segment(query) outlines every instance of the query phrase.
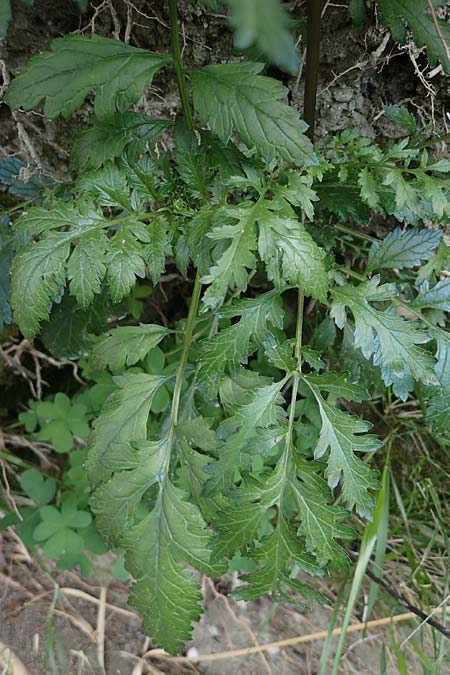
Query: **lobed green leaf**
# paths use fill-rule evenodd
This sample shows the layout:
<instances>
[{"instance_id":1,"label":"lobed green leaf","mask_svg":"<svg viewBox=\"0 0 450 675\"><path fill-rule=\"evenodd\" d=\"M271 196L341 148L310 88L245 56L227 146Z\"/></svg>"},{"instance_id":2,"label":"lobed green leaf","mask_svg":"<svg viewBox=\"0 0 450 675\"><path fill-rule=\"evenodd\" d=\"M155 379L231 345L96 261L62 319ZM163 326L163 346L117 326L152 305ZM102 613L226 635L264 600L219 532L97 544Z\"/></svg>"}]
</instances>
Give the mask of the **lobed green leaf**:
<instances>
[{"instance_id":1,"label":"lobed green leaf","mask_svg":"<svg viewBox=\"0 0 450 675\"><path fill-rule=\"evenodd\" d=\"M250 149L255 148L268 161L280 157L297 165L310 165L316 162L312 144L304 133L306 126L294 109L279 101L285 94L283 86L276 80L259 75L264 65L250 62L210 65L190 73L193 95L193 103L202 123L211 128L226 144L232 136L233 132L237 133L241 141Z\"/></svg>"},{"instance_id":2,"label":"lobed green leaf","mask_svg":"<svg viewBox=\"0 0 450 675\"><path fill-rule=\"evenodd\" d=\"M352 312L355 322L355 343L361 350L366 359L373 357L373 364L381 367L381 373L386 386L393 385L394 394L405 400L414 386L414 381L420 381L426 384L436 384L434 372L434 359L428 352L416 346L428 342L430 337L417 322L408 321L389 309L379 311L371 302L392 300L397 293L394 284L379 285L380 278L377 276L357 287L350 284L335 289L332 293L333 299L331 315L341 329L346 321L346 307Z\"/></svg>"},{"instance_id":3,"label":"lobed green leaf","mask_svg":"<svg viewBox=\"0 0 450 675\"><path fill-rule=\"evenodd\" d=\"M105 119L116 112L125 112L129 106L138 101L146 85L150 84L154 74L170 61L170 57L134 47L117 40L94 35L90 38L80 35L68 35L52 40L51 50L34 56L29 62L27 70L16 77L9 86L4 100L13 108L35 109L44 98L44 111L46 116L52 118L62 115L67 119L80 107L90 92L95 89L95 112L98 118Z\"/></svg>"}]
</instances>

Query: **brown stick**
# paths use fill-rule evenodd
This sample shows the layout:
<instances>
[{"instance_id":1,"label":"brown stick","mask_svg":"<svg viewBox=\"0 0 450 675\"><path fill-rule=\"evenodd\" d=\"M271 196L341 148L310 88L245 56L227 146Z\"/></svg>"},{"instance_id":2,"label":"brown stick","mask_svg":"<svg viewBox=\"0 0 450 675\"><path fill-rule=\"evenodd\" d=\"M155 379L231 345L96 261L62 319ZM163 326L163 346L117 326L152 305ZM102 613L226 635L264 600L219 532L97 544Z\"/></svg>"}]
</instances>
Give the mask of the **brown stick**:
<instances>
[{"instance_id":1,"label":"brown stick","mask_svg":"<svg viewBox=\"0 0 450 675\"><path fill-rule=\"evenodd\" d=\"M310 140L314 141L314 136L316 109L316 101L318 81L318 75L320 55L320 37L321 17L323 0L308 0L308 6L307 29L307 45L305 75L304 106L303 118L309 127L306 133Z\"/></svg>"}]
</instances>

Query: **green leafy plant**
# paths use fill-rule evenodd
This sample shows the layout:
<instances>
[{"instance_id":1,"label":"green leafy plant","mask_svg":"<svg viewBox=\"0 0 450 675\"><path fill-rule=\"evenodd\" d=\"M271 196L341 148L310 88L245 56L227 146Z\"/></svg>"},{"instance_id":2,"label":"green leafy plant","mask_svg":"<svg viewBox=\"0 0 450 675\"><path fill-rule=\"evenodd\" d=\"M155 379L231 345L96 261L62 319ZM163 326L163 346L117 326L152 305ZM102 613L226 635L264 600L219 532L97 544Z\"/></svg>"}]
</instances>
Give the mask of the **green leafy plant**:
<instances>
[{"instance_id":1,"label":"green leafy plant","mask_svg":"<svg viewBox=\"0 0 450 675\"><path fill-rule=\"evenodd\" d=\"M96 417L114 387L112 377L106 373L92 372L87 362L80 359L79 365L83 375L90 383L71 399L65 394L59 393L42 401L29 400L29 410L19 414L19 419L30 441L47 440L57 453L66 453L67 460L57 480L33 467L26 469L19 474L19 488L31 503L7 514L0 522L2 529L14 524L24 542L33 552L38 545L49 558L54 559L59 569L69 569L78 566L83 576L92 573L96 566L96 556L105 553L107 549L98 534L95 525L95 517L90 507L91 487L86 474L87 450L85 440L88 434L91 421ZM122 557L112 564L111 572L119 578L125 578L121 569Z\"/></svg>"},{"instance_id":2,"label":"green leafy plant","mask_svg":"<svg viewBox=\"0 0 450 675\"><path fill-rule=\"evenodd\" d=\"M251 600L267 593L287 602L293 591L320 603L327 599L299 575L345 574L350 566L345 545L356 536L350 524L351 512L370 520L380 485L371 457L383 445L361 416L363 401L377 399L385 389L403 401L415 390L429 424L443 434L450 396L448 366L450 340L444 328L450 285L439 277L449 253L438 225L449 221L448 160L434 160L410 113L402 107L385 110L409 135L385 148L349 129L313 144L297 111L283 100L286 92L280 82L263 74L265 64L244 60L183 72L175 0L170 0L172 56L153 53L102 37L66 36L53 41L50 50L32 58L26 70L12 82L5 98L11 106L32 109L43 100L45 115L69 117L95 91L93 122L75 141L73 163L80 172L73 183L51 189L41 205L33 205L14 220L12 231L11 302L15 322L29 340L58 314L61 327L75 318L86 334L82 347L97 382L90 395L105 401L93 424L85 466L71 466L72 474L89 479L90 504L98 531L108 546L125 551L125 567L134 579L129 601L142 613L146 629L159 645L174 653L181 649L201 611L198 573L215 577L238 565L245 573L234 597ZM146 278L157 284L170 256L191 288L186 314L169 328L153 323L116 325L121 317L97 330L88 308L117 306L136 292L136 280ZM91 515L69 494L58 506L48 505L51 490L46 483L38 487L45 495L33 536L49 554L79 555ZM240 48L255 44L270 61L294 71L296 62L285 13L274 0L263 4L273 23L269 41L266 24L230 0L231 18ZM85 409L58 393L53 401L34 404L21 420L61 451L70 450L73 436L86 437ZM130 110L160 67L173 66L179 89L183 119L160 121ZM363 226L371 213L396 223L396 228L380 242L366 233ZM404 16L420 44L426 42L432 60L441 57L415 27L420 2ZM173 132L173 150L161 158L152 148L160 134ZM387 26L398 2L379 2ZM350 266L343 255L347 246L354 252ZM305 296L314 312L304 312Z\"/></svg>"},{"instance_id":3,"label":"green leafy plant","mask_svg":"<svg viewBox=\"0 0 450 675\"><path fill-rule=\"evenodd\" d=\"M19 414L19 419L24 425L27 432L34 432L38 426L40 431L37 435L38 440L50 441L54 449L58 452L69 452L74 444L74 436L85 440L89 434L89 428L86 417L86 408L82 403L72 404L68 396L62 393L57 393L54 398L53 402L47 401L29 401L30 411Z\"/></svg>"},{"instance_id":4,"label":"green leafy plant","mask_svg":"<svg viewBox=\"0 0 450 675\"><path fill-rule=\"evenodd\" d=\"M23 492L35 504L19 508L18 512L5 515L0 524L2 529L11 525L15 526L25 544L33 551L37 545L41 546L45 555L55 560L59 569L70 569L78 565L83 575L91 572L95 555L104 553L106 549L95 528L92 516L88 508L89 491L83 491L83 484L71 485L71 476L74 472L73 466L68 469L61 484L62 490L58 490L56 482L53 478L44 478L36 468L29 468L20 474L20 485ZM75 453L71 464L76 464L78 458ZM85 488L89 486L85 480Z\"/></svg>"}]
</instances>

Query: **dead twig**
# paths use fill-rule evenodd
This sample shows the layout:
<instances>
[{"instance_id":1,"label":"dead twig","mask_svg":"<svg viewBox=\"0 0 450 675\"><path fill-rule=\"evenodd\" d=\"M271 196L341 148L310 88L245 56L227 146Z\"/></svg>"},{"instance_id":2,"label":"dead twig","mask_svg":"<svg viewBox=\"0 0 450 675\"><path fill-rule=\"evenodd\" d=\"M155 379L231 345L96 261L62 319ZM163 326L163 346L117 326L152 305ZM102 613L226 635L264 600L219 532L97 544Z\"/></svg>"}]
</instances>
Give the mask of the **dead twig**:
<instances>
[{"instance_id":1,"label":"dead twig","mask_svg":"<svg viewBox=\"0 0 450 675\"><path fill-rule=\"evenodd\" d=\"M42 394L42 385L49 385L43 380L41 372L43 367L41 361L59 369L68 366L72 367L74 379L81 384L85 384L78 374L78 367L76 363L68 359L56 359L42 352L35 347L32 341L23 338L18 344L14 343L0 348L0 357L3 358L6 364L13 369L28 382L33 397L40 399ZM24 355L30 356L33 361L34 367L34 372L23 365L22 360Z\"/></svg>"},{"instance_id":2,"label":"dead twig","mask_svg":"<svg viewBox=\"0 0 450 675\"><path fill-rule=\"evenodd\" d=\"M60 592L68 596L75 597L79 599L84 600L91 603L99 605L101 601L100 599L84 591L75 588L65 587L60 588ZM105 601L105 607L109 610L121 615L125 616L128 618L132 618L139 621L140 619L139 615L135 612L126 609L112 604Z\"/></svg>"},{"instance_id":3,"label":"dead twig","mask_svg":"<svg viewBox=\"0 0 450 675\"><path fill-rule=\"evenodd\" d=\"M106 586L102 586L98 605L96 637L97 643L97 658L99 665L103 672L105 672L105 662L104 658L105 654L105 624L106 608L107 588Z\"/></svg>"},{"instance_id":4,"label":"dead twig","mask_svg":"<svg viewBox=\"0 0 450 675\"><path fill-rule=\"evenodd\" d=\"M60 468L48 459L47 454L49 454L54 450L50 444L40 441L33 442L22 436L12 434L0 433L0 447L7 448L24 448L29 450L36 454L41 461L44 468L46 469L50 468L59 474Z\"/></svg>"},{"instance_id":5,"label":"dead twig","mask_svg":"<svg viewBox=\"0 0 450 675\"><path fill-rule=\"evenodd\" d=\"M16 503L11 494L10 487L7 475L6 464L3 459L0 459L0 463L2 472L3 483L5 487L6 500L10 504L12 509L21 522L23 518L18 509Z\"/></svg>"}]
</instances>

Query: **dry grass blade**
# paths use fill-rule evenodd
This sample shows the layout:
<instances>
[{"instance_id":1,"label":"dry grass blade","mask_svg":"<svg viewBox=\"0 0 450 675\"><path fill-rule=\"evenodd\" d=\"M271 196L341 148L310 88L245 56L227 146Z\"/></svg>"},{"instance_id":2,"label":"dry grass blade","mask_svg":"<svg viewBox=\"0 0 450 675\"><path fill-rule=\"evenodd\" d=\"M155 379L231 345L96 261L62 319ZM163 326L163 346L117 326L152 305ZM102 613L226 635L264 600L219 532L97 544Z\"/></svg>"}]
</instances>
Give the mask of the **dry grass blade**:
<instances>
[{"instance_id":1,"label":"dry grass blade","mask_svg":"<svg viewBox=\"0 0 450 675\"><path fill-rule=\"evenodd\" d=\"M136 670L136 672L143 673L144 672L151 675L164 675L163 672L151 664L142 657L136 655L126 651L127 650L120 650L118 653L121 657L135 661L137 666L139 667L139 671ZM135 675L135 671L134 669L132 675Z\"/></svg>"},{"instance_id":2,"label":"dry grass blade","mask_svg":"<svg viewBox=\"0 0 450 675\"><path fill-rule=\"evenodd\" d=\"M430 623L432 617L440 610L444 607L450 599L450 594L440 603L441 604L437 607L416 627L400 645L400 648L404 646L426 623Z\"/></svg>"},{"instance_id":3,"label":"dry grass blade","mask_svg":"<svg viewBox=\"0 0 450 675\"><path fill-rule=\"evenodd\" d=\"M100 668L105 672L105 662L104 658L105 654L105 623L106 607L107 587L103 586L101 589L98 607L97 618L97 628L96 632L97 640L97 657Z\"/></svg>"},{"instance_id":4,"label":"dry grass blade","mask_svg":"<svg viewBox=\"0 0 450 675\"><path fill-rule=\"evenodd\" d=\"M97 598L84 591L75 588L67 587L60 588L60 592L66 595L78 598L82 600L85 600L91 603L99 605L101 601ZM140 621L140 617L138 616L136 612L105 602L105 607L109 610L127 617L136 619Z\"/></svg>"},{"instance_id":5,"label":"dry grass blade","mask_svg":"<svg viewBox=\"0 0 450 675\"><path fill-rule=\"evenodd\" d=\"M4 668L6 673L9 675L31 675L29 671L23 663L15 653L8 646L1 642L0 643L0 667Z\"/></svg>"},{"instance_id":6,"label":"dry grass blade","mask_svg":"<svg viewBox=\"0 0 450 675\"><path fill-rule=\"evenodd\" d=\"M53 609L53 613L64 618L70 622L83 633L93 642L97 641L96 640L96 635L94 630L87 620L79 615L77 616L64 610L58 609Z\"/></svg>"},{"instance_id":7,"label":"dry grass blade","mask_svg":"<svg viewBox=\"0 0 450 675\"><path fill-rule=\"evenodd\" d=\"M145 661L141 658L140 659L136 664L131 675L143 675L143 670ZM148 637L146 637L144 641L143 647L140 654L144 654L148 649L150 641ZM160 672L159 670L158 673Z\"/></svg>"}]
</instances>

